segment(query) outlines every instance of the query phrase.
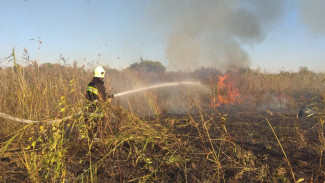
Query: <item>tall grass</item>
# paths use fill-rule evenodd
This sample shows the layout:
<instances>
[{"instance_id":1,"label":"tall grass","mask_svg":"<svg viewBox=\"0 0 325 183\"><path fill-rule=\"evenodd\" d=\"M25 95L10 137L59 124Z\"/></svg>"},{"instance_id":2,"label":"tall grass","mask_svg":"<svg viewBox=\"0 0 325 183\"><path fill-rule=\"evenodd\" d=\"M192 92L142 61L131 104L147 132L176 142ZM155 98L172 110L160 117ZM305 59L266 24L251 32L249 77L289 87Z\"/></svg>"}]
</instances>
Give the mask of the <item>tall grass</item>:
<instances>
[{"instance_id":1,"label":"tall grass","mask_svg":"<svg viewBox=\"0 0 325 183\"><path fill-rule=\"evenodd\" d=\"M0 69L0 89L3 93L0 97L0 112L23 118L35 120L56 119L72 116L70 120L53 123L23 124L0 119L1 157L9 156L29 182L161 182L165 181L182 182L227 182L231 181L270 182L287 180L269 170L268 164L262 163L256 155L233 138L228 127L228 116L232 109L225 105L218 108L211 108L211 98L217 94L218 75L228 74L241 95L243 102L235 107L257 110L266 103L279 106L275 103L285 103L284 113L308 103L312 96L321 96L325 87L320 84L325 75L302 69L296 73L282 72L278 74L263 73L258 70L246 70L224 73L212 68L202 68L192 72L178 72L144 73L127 69L119 71L106 68L110 82L106 82L107 89L113 88L114 93L131 89L158 82L195 79L208 86L208 91L197 89L194 93L184 89L151 90L142 95L133 95L124 99L114 99L113 104L106 102L99 106L105 117L101 119L90 118L87 114L88 107L85 101L85 89L92 76L92 71L80 66L75 62L71 65L65 64L39 64L24 57L26 65L21 66L14 51L10 58L14 66ZM324 145L324 118L323 105L318 105L317 110L320 146L316 146L320 153L319 168L322 172ZM95 122L99 124L99 141L92 137L92 126ZM10 174L0 173L0 180L13 180L17 172ZM296 180L287 156L286 158L290 171L288 177ZM186 113L179 118L172 117L177 112ZM283 154L286 155L278 138ZM315 103L322 104L319 98ZM141 83L136 82L134 78L139 79Z\"/></svg>"}]
</instances>

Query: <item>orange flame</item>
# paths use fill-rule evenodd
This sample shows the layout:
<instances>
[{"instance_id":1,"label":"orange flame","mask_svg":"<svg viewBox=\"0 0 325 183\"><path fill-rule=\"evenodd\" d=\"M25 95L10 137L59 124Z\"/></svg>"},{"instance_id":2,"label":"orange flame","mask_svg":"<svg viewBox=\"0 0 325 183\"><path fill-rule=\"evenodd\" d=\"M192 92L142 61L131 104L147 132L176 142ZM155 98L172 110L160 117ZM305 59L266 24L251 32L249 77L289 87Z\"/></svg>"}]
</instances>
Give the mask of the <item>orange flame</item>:
<instances>
[{"instance_id":1,"label":"orange flame","mask_svg":"<svg viewBox=\"0 0 325 183\"><path fill-rule=\"evenodd\" d=\"M234 88L234 86L233 82L229 79L228 80L229 75L225 75L223 76L219 76L218 81L218 83L211 101L211 107L219 107L220 105L227 104L234 104L238 102L239 102L239 97L240 95L238 89Z\"/></svg>"}]
</instances>

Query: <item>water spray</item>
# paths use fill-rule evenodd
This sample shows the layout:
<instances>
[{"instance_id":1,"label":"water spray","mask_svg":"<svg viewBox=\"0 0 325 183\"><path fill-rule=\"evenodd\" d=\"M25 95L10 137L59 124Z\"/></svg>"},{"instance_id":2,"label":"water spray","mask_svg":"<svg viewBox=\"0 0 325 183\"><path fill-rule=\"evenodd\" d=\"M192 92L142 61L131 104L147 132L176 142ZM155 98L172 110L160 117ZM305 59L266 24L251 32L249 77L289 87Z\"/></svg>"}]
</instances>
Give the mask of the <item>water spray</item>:
<instances>
[{"instance_id":1,"label":"water spray","mask_svg":"<svg viewBox=\"0 0 325 183\"><path fill-rule=\"evenodd\" d=\"M152 89L157 88L174 86L189 85L201 85L200 82L186 81L188 82L172 82L154 85L149 86L132 90L128 91L121 92L113 95L115 96L113 97L118 97L129 94L138 92ZM74 116L69 116L62 119L52 120L47 120L39 121L33 120L23 119L9 115L5 114L0 112L0 118L8 119L9 120L18 122L23 123L38 123L43 122L50 123L54 123L71 119ZM83 112L77 112L79 113L75 115L79 115Z\"/></svg>"},{"instance_id":2,"label":"water spray","mask_svg":"<svg viewBox=\"0 0 325 183\"><path fill-rule=\"evenodd\" d=\"M118 97L129 94L138 92L142 91L149 90L157 88L166 87L174 86L187 85L200 85L200 82L186 81L188 82L172 82L160 84L154 85L149 86L136 89L122 92L115 94L114 93L114 97Z\"/></svg>"}]
</instances>

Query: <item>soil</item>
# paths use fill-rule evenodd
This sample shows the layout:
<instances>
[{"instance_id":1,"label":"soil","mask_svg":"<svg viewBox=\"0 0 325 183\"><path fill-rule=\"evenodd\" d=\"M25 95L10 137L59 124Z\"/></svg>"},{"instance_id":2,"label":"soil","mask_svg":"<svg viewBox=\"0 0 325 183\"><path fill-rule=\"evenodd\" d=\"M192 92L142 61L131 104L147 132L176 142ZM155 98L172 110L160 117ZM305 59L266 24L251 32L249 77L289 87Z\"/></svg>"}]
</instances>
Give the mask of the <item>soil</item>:
<instances>
[{"instance_id":1,"label":"soil","mask_svg":"<svg viewBox=\"0 0 325 183\"><path fill-rule=\"evenodd\" d=\"M156 144L152 144L153 148L148 149L147 155L152 157L152 166L160 168L148 182L199 182L208 181L213 182L218 179L222 179L226 182L293 182L292 174L290 174L290 168L278 141L267 122L269 120L282 146L289 161L296 180L302 179L306 182L325 182L324 159L321 155L321 144L319 140L319 128L317 118L302 116L298 118L296 114L289 114L269 112L247 111L232 109L222 112L225 116L214 112L209 113L211 121L205 123L209 130L205 130L199 114L191 115L198 126L195 126L187 114L164 114L157 120L152 120L150 124L158 123L168 129L179 141L180 146L177 153L185 161L159 167L160 160L167 153ZM121 148L118 155L104 160L103 164L97 167L97 182L139 182L136 178L152 173L151 168L145 167L145 163L140 161L136 163L129 155L130 147L126 142ZM87 170L89 163L85 157L89 155L87 151L87 143L82 141L74 141L68 146L66 163L68 172L66 182L70 182ZM11 148L0 158L0 182L29 182L27 170ZM92 150L92 159L95 163L105 155L105 142L100 142L95 144ZM215 162L211 161L212 156L208 154L213 147L220 153L220 166ZM204 114L205 121L210 121L208 116ZM212 144L209 139L213 140ZM225 139L220 141L217 139Z\"/></svg>"}]
</instances>

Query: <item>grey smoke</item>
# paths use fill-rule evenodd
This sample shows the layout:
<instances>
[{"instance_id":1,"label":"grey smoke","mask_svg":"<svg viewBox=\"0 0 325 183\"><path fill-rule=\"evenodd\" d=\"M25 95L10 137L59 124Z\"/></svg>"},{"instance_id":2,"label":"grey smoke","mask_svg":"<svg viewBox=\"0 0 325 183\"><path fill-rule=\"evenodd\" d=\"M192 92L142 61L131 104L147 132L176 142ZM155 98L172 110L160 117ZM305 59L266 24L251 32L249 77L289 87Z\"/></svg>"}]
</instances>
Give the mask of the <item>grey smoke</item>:
<instances>
[{"instance_id":1,"label":"grey smoke","mask_svg":"<svg viewBox=\"0 0 325 183\"><path fill-rule=\"evenodd\" d=\"M325 10L324 12L325 6L325 1L323 0L300 0L299 8L300 12L301 19L310 30L317 34L325 34L325 18L324 20L325 14Z\"/></svg>"},{"instance_id":2,"label":"grey smoke","mask_svg":"<svg viewBox=\"0 0 325 183\"><path fill-rule=\"evenodd\" d=\"M170 33L167 41L166 56L169 62L169 69L174 70L192 70L201 66L213 66L217 68L224 69L231 67L249 67L250 63L249 56L242 47L242 44L248 44L253 45L262 41L274 22L280 17L282 11L283 1L281 0L206 0L202 1L196 0L188 0L184 1L174 0L165 0L163 1L155 1L151 9L154 18L158 23L170 29Z\"/></svg>"}]
</instances>

